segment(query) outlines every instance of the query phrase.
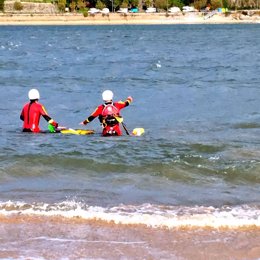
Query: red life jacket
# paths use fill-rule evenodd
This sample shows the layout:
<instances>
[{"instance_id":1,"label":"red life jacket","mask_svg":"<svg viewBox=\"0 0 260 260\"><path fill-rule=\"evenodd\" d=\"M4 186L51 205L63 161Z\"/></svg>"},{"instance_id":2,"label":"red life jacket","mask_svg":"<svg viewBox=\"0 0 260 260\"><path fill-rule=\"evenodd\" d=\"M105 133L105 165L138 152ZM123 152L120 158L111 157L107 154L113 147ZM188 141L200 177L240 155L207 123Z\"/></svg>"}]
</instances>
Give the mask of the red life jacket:
<instances>
[{"instance_id":1,"label":"red life jacket","mask_svg":"<svg viewBox=\"0 0 260 260\"><path fill-rule=\"evenodd\" d=\"M103 117L110 115L119 116L119 110L116 106L115 107L113 103L109 104L105 104L103 105L104 107L102 112L102 116L105 116Z\"/></svg>"},{"instance_id":2,"label":"red life jacket","mask_svg":"<svg viewBox=\"0 0 260 260\"><path fill-rule=\"evenodd\" d=\"M120 116L119 113L119 109L112 103L110 104L106 104L102 106L104 106L103 110L101 114L102 116L102 120L103 124L110 126L114 126L114 125L118 124L116 117Z\"/></svg>"}]
</instances>

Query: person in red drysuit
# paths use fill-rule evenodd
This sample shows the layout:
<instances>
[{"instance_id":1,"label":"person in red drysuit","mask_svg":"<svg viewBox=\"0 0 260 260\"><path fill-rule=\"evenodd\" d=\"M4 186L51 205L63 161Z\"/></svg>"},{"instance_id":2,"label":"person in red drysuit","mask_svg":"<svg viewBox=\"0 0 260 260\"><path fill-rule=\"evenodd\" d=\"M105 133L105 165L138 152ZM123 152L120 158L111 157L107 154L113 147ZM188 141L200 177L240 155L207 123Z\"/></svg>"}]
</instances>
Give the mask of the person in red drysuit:
<instances>
[{"instance_id":1,"label":"person in red drysuit","mask_svg":"<svg viewBox=\"0 0 260 260\"><path fill-rule=\"evenodd\" d=\"M36 89L32 89L28 92L28 96L30 100L30 102L26 103L23 108L20 115L20 118L23 122L23 132L31 132L38 133L41 131L39 125L41 115L42 116L43 116L45 120L56 128L58 127L58 123L53 120L48 114L46 110L43 105L38 102L39 98L40 100L40 95L38 90Z\"/></svg>"},{"instance_id":2,"label":"person in red drysuit","mask_svg":"<svg viewBox=\"0 0 260 260\"><path fill-rule=\"evenodd\" d=\"M102 94L102 99L103 97L104 104L99 105L91 115L85 120L80 123L82 125L86 125L97 117L99 117L99 119L101 123L103 128L102 135L105 136L121 136L122 132L120 126L120 122L124 121L123 120L123 119L120 115L120 110L128 106L133 100L134 99L130 96L123 102L124 101L113 102L113 92L110 90L105 90Z\"/></svg>"}]
</instances>

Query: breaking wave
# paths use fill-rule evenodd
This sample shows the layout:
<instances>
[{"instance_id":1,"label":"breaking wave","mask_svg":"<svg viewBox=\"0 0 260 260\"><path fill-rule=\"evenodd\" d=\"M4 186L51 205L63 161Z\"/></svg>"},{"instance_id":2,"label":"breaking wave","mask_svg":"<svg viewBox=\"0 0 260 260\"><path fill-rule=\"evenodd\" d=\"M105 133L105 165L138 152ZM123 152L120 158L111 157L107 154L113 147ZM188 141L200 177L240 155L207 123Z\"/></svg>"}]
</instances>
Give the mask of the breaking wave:
<instances>
[{"instance_id":1,"label":"breaking wave","mask_svg":"<svg viewBox=\"0 0 260 260\"><path fill-rule=\"evenodd\" d=\"M222 228L234 229L243 228L260 228L260 209L259 205L244 205L231 207L225 206L219 208L210 206L209 207L201 206L186 207L178 206L169 206L148 204L136 205L122 205L106 208L107 207L90 206L80 202L70 201L66 201L54 204L38 203L29 204L24 202L16 202L9 201L0 203L0 214L6 217L10 217L14 215L24 216L51 217L57 217L69 219L77 218L88 221L101 221L115 224L128 225L144 225L153 228L166 228L170 229L175 228L211 228L215 229Z\"/></svg>"}]
</instances>

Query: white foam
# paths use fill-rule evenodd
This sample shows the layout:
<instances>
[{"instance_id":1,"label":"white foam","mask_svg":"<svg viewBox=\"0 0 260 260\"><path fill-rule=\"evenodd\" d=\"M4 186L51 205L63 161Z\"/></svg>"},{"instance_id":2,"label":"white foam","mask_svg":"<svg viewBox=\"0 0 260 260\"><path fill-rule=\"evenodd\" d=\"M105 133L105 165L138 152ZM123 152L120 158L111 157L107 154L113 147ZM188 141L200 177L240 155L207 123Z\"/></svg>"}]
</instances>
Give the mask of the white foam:
<instances>
[{"instance_id":1,"label":"white foam","mask_svg":"<svg viewBox=\"0 0 260 260\"><path fill-rule=\"evenodd\" d=\"M192 207L170 206L163 206L148 204L143 204L138 206L128 205L123 205L116 207L106 208L95 206L89 206L80 202L68 201L56 204L47 204L43 203L27 204L23 202L13 202L9 201L0 203L0 214L8 215L15 214L29 215L46 216L59 216L67 218L72 218L77 217L88 220L98 220L120 224L145 225L151 227L177 228L184 227L204 227L219 228L223 227L228 228L236 228L252 226L260 227L260 212L259 207L246 205L233 207L225 207L219 208L198 206Z\"/></svg>"},{"instance_id":2,"label":"white foam","mask_svg":"<svg viewBox=\"0 0 260 260\"><path fill-rule=\"evenodd\" d=\"M156 64L156 66L157 68L161 68L161 64L159 60Z\"/></svg>"},{"instance_id":3,"label":"white foam","mask_svg":"<svg viewBox=\"0 0 260 260\"><path fill-rule=\"evenodd\" d=\"M68 239L52 237L36 237L34 238L27 239L31 241L33 240L46 241L51 241L63 243L66 242L75 242L94 243L98 243L105 244L103 243L112 244L128 244L126 245L133 244L146 244L146 242L142 241L124 241L106 240L95 240L77 239Z\"/></svg>"}]
</instances>

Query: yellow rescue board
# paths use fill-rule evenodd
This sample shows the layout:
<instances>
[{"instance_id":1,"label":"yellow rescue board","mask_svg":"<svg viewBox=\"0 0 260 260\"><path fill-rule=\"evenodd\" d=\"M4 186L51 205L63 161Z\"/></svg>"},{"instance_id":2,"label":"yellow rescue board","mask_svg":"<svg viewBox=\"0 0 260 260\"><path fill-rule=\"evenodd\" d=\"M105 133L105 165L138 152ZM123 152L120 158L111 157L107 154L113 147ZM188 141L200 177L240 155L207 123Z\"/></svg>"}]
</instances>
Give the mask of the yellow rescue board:
<instances>
[{"instance_id":1,"label":"yellow rescue board","mask_svg":"<svg viewBox=\"0 0 260 260\"><path fill-rule=\"evenodd\" d=\"M94 134L94 130L76 129L66 129L59 131L63 134L68 134L83 135L87 135Z\"/></svg>"}]
</instances>

